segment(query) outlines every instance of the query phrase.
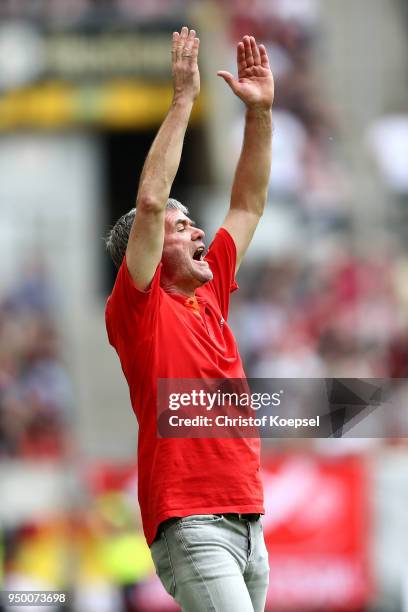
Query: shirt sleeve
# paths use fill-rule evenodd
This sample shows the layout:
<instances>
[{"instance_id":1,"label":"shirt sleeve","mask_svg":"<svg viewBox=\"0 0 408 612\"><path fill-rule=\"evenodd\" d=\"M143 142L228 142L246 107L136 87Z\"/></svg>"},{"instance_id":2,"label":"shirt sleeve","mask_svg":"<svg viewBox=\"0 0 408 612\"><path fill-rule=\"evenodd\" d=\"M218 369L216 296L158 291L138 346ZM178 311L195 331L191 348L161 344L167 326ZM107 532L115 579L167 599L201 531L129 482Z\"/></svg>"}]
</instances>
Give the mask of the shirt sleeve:
<instances>
[{"instance_id":1,"label":"shirt sleeve","mask_svg":"<svg viewBox=\"0 0 408 612\"><path fill-rule=\"evenodd\" d=\"M223 317L227 320L229 308L230 293L238 289L238 285L235 279L236 256L236 247L233 238L225 228L220 228L216 234L205 258L209 265L213 273L213 280L208 283L208 289L214 293L220 307Z\"/></svg>"},{"instance_id":2,"label":"shirt sleeve","mask_svg":"<svg viewBox=\"0 0 408 612\"><path fill-rule=\"evenodd\" d=\"M125 257L120 268L111 294L108 299L105 314L107 332L110 344L118 349L121 342L130 337L134 337L136 329L138 338L141 342L145 340L147 336L152 334L156 324L161 298L160 277L162 263L159 264L148 290L142 291L136 287L127 266Z\"/></svg>"}]
</instances>

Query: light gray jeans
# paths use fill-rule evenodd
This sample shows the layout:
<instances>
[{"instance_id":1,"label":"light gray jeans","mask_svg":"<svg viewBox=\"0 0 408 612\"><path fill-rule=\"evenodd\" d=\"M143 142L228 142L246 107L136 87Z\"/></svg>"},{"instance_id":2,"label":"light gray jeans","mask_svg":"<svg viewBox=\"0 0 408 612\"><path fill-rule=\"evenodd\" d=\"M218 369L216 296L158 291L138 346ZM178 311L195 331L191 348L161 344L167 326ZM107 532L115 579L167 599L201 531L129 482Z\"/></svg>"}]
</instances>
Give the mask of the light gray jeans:
<instances>
[{"instance_id":1,"label":"light gray jeans","mask_svg":"<svg viewBox=\"0 0 408 612\"><path fill-rule=\"evenodd\" d=\"M179 519L163 530L151 546L151 552L156 571L165 589L180 605L184 612L264 612L269 573L268 556L264 540L261 519L252 522L242 518L211 514L209 515L193 515Z\"/></svg>"}]
</instances>

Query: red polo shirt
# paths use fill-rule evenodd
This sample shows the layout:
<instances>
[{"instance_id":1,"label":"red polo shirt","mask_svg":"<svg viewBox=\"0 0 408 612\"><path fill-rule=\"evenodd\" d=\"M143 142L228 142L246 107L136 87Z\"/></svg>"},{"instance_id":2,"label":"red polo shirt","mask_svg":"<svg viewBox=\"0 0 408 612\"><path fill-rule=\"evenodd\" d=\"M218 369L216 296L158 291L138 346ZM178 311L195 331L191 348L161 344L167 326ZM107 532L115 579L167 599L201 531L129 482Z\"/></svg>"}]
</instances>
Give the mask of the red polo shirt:
<instances>
[{"instance_id":1,"label":"red polo shirt","mask_svg":"<svg viewBox=\"0 0 408 612\"><path fill-rule=\"evenodd\" d=\"M138 459L139 486L138 493L145 535L149 546L153 542L159 523L170 517L197 514L237 512L242 513L263 513L263 496L259 470L260 443L258 439L194 439L188 438L166 439L157 437L157 378L180 378L209 379L244 378L245 374L234 337L227 323L230 292L237 288L234 278L236 259L236 250L233 238L222 227L217 233L206 256L214 277L212 281L197 289L195 300L182 295L166 293L160 286L161 263L158 267L149 290L144 292L135 287L124 259L106 307L106 322L109 340L118 353L125 376L129 385L132 406L139 424Z\"/></svg>"}]
</instances>

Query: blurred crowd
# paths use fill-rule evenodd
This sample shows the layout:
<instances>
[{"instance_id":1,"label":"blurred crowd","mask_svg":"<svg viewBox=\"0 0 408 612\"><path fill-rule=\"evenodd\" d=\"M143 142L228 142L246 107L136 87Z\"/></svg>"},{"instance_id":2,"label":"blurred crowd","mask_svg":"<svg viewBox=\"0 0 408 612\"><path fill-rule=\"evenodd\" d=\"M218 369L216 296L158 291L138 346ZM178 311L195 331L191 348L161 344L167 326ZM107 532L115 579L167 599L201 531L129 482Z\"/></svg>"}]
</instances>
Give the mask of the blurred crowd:
<instances>
[{"instance_id":1,"label":"blurred crowd","mask_svg":"<svg viewBox=\"0 0 408 612\"><path fill-rule=\"evenodd\" d=\"M250 32L266 45L275 80L273 166L270 190L272 199L293 203L300 222L313 223L323 229L347 225L348 182L340 157L340 150L337 144L339 133L338 118L325 97L316 69L315 57L318 46L321 53L325 43L321 35L319 0L288 1L276 0L258 0L249 6L242 2L223 2L230 30L231 42L238 40L244 34ZM237 112L235 136L231 146L238 147L242 131L242 112Z\"/></svg>"},{"instance_id":2,"label":"blurred crowd","mask_svg":"<svg viewBox=\"0 0 408 612\"><path fill-rule=\"evenodd\" d=\"M290 253L259 264L243 274L241 283L246 293L235 311L236 327L249 372L253 375L353 376L402 377L407 373L406 357L394 346L407 337L405 271L408 261L399 245L387 244L373 246L372 251L362 255L356 247L350 213L350 173L341 157L339 120L328 102L316 73L315 48L324 46L320 30L319 0L258 0L249 7L243 2L224 3L231 27L231 39L235 40L245 32L251 31L267 44L276 82L274 118L273 166L270 187L270 206L293 204L298 212L297 221L306 236L314 219L320 223L320 231L313 233L314 240L306 246L304 241ZM408 193L406 120L401 116L379 119L369 132L370 152L377 158L389 200L398 195L402 201ZM240 139L242 131L240 125L236 132Z\"/></svg>"},{"instance_id":3,"label":"blurred crowd","mask_svg":"<svg viewBox=\"0 0 408 612\"><path fill-rule=\"evenodd\" d=\"M0 16L4 18L24 17L42 23L46 23L53 26L71 27L102 24L106 27L107 22L111 21L118 22L132 21L137 22L142 22L154 19L168 20L170 16L182 15L185 11L186 5L186 0L145 0L141 1L127 0L33 0L28 3L23 0L5 0L1 3Z\"/></svg>"},{"instance_id":4,"label":"blurred crowd","mask_svg":"<svg viewBox=\"0 0 408 612\"><path fill-rule=\"evenodd\" d=\"M248 376L256 378L322 378L326 377L403 378L408 376L408 294L407 285L408 261L406 244L408 236L408 114L403 113L381 117L368 129L365 145L367 154L376 163L387 204L383 241L360 248L352 211L358 205L353 200L351 167L344 160L340 119L329 103L316 70L316 56L324 51L324 32L321 28L318 0L258 0L249 6L243 2L223 2L232 43L249 31L266 43L276 82L274 110L273 164L268 207L290 215L289 229L299 240L289 240L281 252L242 267L240 278L241 291L233 299L232 322L244 360ZM238 105L231 145L238 151L242 135L242 113ZM393 411L394 424L388 423L389 431L398 431L398 422L405 410L407 394L405 389L399 402L400 411Z\"/></svg>"},{"instance_id":5,"label":"blurred crowd","mask_svg":"<svg viewBox=\"0 0 408 612\"><path fill-rule=\"evenodd\" d=\"M34 258L23 271L12 287L2 289L0 296L0 458L62 458L67 450L68 438L68 426L71 420L72 398L71 382L62 358L60 328L55 317L57 313L57 297L44 265Z\"/></svg>"},{"instance_id":6,"label":"blurred crowd","mask_svg":"<svg viewBox=\"0 0 408 612\"><path fill-rule=\"evenodd\" d=\"M293 230L304 237L295 247L243 267L240 278L241 291L233 299L232 320L248 375L252 377L357 377L404 378L408 372L408 292L406 285L408 262L403 241L391 240L394 227L403 237L408 226L407 114L381 116L367 133L367 149L376 163L394 215L390 215L390 240L363 253L359 250L353 226L350 170L342 159L340 122L325 96L316 69L316 49L324 49L319 0L256 0L249 5L241 0L217 0L216 4L223 11L232 50L243 33L251 32L266 44L275 78L273 165L269 196L269 208L292 211L296 225ZM35 263L30 265L14 286L0 296L0 453L5 456L60 455L66 442L63 431L72 403L70 382L61 356L60 333L55 317L57 310L55 291L50 285L44 267ZM110 11L140 20L178 14L187 8L182 0L146 2L74 0L38 0L30 4L9 0L1 5L1 15L39 16L44 12L51 19L54 14L66 21L67 14L78 17ZM238 104L230 147L239 151L242 132L242 110Z\"/></svg>"},{"instance_id":7,"label":"blurred crowd","mask_svg":"<svg viewBox=\"0 0 408 612\"><path fill-rule=\"evenodd\" d=\"M249 375L256 377L321 377L402 378L408 376L408 358L407 343L408 335L406 273L408 260L402 256L394 260L384 255L361 257L343 245L331 245L316 256L311 258L310 253L297 254L257 266L245 271L242 283L245 289L234 309L233 320Z\"/></svg>"}]
</instances>

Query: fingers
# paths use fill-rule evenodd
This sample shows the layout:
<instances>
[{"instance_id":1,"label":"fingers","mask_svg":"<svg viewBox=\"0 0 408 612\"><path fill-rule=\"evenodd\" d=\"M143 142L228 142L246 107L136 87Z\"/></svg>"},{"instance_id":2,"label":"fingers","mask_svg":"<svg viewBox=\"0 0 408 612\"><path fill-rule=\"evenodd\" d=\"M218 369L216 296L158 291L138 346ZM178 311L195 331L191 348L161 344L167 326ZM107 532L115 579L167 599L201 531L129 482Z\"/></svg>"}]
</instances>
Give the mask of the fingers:
<instances>
[{"instance_id":1,"label":"fingers","mask_svg":"<svg viewBox=\"0 0 408 612\"><path fill-rule=\"evenodd\" d=\"M186 39L183 52L183 56L186 56L191 54L192 49L194 42L195 34L195 30L190 30Z\"/></svg>"},{"instance_id":2,"label":"fingers","mask_svg":"<svg viewBox=\"0 0 408 612\"><path fill-rule=\"evenodd\" d=\"M188 37L185 44L184 49L182 53L182 57L187 59L192 62L196 61L198 54L200 39L195 36L196 34L195 30L190 30Z\"/></svg>"},{"instance_id":3,"label":"fingers","mask_svg":"<svg viewBox=\"0 0 408 612\"><path fill-rule=\"evenodd\" d=\"M223 77L225 81L229 84L233 81L234 81L234 78L232 74L226 71L218 71L217 74L217 76Z\"/></svg>"},{"instance_id":4,"label":"fingers","mask_svg":"<svg viewBox=\"0 0 408 612\"><path fill-rule=\"evenodd\" d=\"M188 28L184 26L181 30L176 48L176 60L180 62L182 55L183 51L188 35Z\"/></svg>"},{"instance_id":5,"label":"fingers","mask_svg":"<svg viewBox=\"0 0 408 612\"><path fill-rule=\"evenodd\" d=\"M180 61L186 58L193 61L197 59L199 46L199 38L197 38L195 30L190 30L185 26L183 26L180 33L176 32L173 33L172 44L172 55L173 61Z\"/></svg>"},{"instance_id":6,"label":"fingers","mask_svg":"<svg viewBox=\"0 0 408 612\"><path fill-rule=\"evenodd\" d=\"M254 65L261 65L261 58L259 50L254 37L250 36L250 43L252 55L254 61Z\"/></svg>"},{"instance_id":7,"label":"fingers","mask_svg":"<svg viewBox=\"0 0 408 612\"><path fill-rule=\"evenodd\" d=\"M252 54L251 41L249 36L244 36L243 39L244 48L245 56L246 67L252 67L254 64L254 59Z\"/></svg>"},{"instance_id":8,"label":"fingers","mask_svg":"<svg viewBox=\"0 0 408 612\"><path fill-rule=\"evenodd\" d=\"M219 76L223 78L235 93L236 89L236 80L231 73L230 73L226 71L218 71L216 76Z\"/></svg>"},{"instance_id":9,"label":"fingers","mask_svg":"<svg viewBox=\"0 0 408 612\"><path fill-rule=\"evenodd\" d=\"M175 60L176 56L177 47L180 35L178 32L173 32L172 43L172 57L173 61Z\"/></svg>"},{"instance_id":10,"label":"fingers","mask_svg":"<svg viewBox=\"0 0 408 612\"><path fill-rule=\"evenodd\" d=\"M242 73L245 70L246 66L245 51L244 44L242 41L238 43L237 48L237 64L238 74Z\"/></svg>"},{"instance_id":11,"label":"fingers","mask_svg":"<svg viewBox=\"0 0 408 612\"><path fill-rule=\"evenodd\" d=\"M243 37L242 41L238 43L237 50L237 59L238 73L242 73L247 68L251 68L254 66L262 66L269 69L269 63L267 54L264 45L260 45L258 46L254 37L247 35Z\"/></svg>"},{"instance_id":12,"label":"fingers","mask_svg":"<svg viewBox=\"0 0 408 612\"><path fill-rule=\"evenodd\" d=\"M200 43L200 39L197 37L194 38L194 39L191 57L193 61L196 61L197 59Z\"/></svg>"},{"instance_id":13,"label":"fingers","mask_svg":"<svg viewBox=\"0 0 408 612\"><path fill-rule=\"evenodd\" d=\"M261 63L262 67L269 69L270 69L269 61L267 53L264 45L262 43L259 47L260 55L261 59Z\"/></svg>"}]
</instances>

